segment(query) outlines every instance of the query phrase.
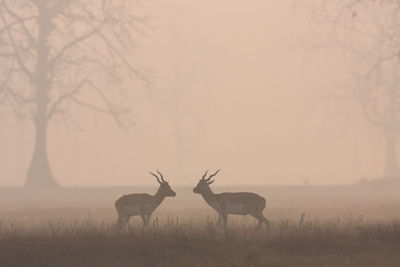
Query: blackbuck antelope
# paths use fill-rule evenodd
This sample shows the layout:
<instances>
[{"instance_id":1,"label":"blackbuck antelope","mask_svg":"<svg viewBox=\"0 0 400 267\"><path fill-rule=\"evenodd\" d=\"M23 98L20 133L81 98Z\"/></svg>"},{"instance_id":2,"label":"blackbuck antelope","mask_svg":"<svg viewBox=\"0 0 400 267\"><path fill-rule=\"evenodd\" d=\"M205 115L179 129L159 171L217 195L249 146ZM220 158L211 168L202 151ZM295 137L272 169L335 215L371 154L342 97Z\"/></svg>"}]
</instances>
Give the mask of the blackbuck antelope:
<instances>
[{"instance_id":1,"label":"blackbuck antelope","mask_svg":"<svg viewBox=\"0 0 400 267\"><path fill-rule=\"evenodd\" d=\"M269 221L264 217L263 213L266 203L266 199L254 193L244 192L226 193L214 194L209 186L215 181L210 179L219 173L220 169L213 174L206 178L208 171L202 176L197 185L193 190L194 193L201 194L204 199L219 215L218 221L218 225L220 225L222 221L225 228L227 222L228 214L243 215L250 215L258 220L258 227L263 223L269 227Z\"/></svg>"},{"instance_id":2,"label":"blackbuck antelope","mask_svg":"<svg viewBox=\"0 0 400 267\"><path fill-rule=\"evenodd\" d=\"M176 193L172 190L167 181L165 181L162 174L157 170L160 177L150 171L149 173L155 177L160 185L158 190L154 196L149 194L143 193L138 193L134 194L124 195L118 199L115 203L115 207L117 211L118 215L118 219L117 224L120 227L126 224L132 216L140 215L143 221L143 226L147 226L149 224L151 216L153 212L161 203L165 197L175 197Z\"/></svg>"}]
</instances>

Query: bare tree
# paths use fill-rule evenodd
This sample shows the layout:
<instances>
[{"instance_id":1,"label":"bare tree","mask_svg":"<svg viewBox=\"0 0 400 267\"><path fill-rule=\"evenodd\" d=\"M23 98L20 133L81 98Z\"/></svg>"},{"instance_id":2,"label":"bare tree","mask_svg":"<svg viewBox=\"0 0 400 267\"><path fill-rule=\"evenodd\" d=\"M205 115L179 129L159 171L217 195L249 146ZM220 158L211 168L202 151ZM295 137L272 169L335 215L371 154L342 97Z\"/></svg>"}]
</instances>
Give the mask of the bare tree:
<instances>
[{"instance_id":1,"label":"bare tree","mask_svg":"<svg viewBox=\"0 0 400 267\"><path fill-rule=\"evenodd\" d=\"M400 22L400 1L390 0L332 0L328 1L312 1L311 10L316 37L312 41L314 49L316 42L318 48L338 49L344 53L351 64L351 78L342 89L336 88L329 94L333 99L342 104L346 102L346 106L340 105L341 108L348 107L351 113L357 118L361 118L367 125L376 128L385 141L385 155L384 178L400 178L400 171L397 154L397 147L400 130L400 89L399 85L400 79L400 32L399 28Z\"/></svg>"},{"instance_id":2,"label":"bare tree","mask_svg":"<svg viewBox=\"0 0 400 267\"><path fill-rule=\"evenodd\" d=\"M127 89L126 82L132 77L145 79L130 61L135 43L135 38L145 20L133 13L137 1L115 0L88 1L78 0L0 0L0 102L5 109L10 110L21 120L31 122L35 130L35 144L31 161L26 176L25 186L57 186L49 164L47 152L47 130L51 121L74 124L73 115L83 109L99 113L110 115L120 127L125 128L131 123L128 116L129 104L126 100Z\"/></svg>"}]
</instances>

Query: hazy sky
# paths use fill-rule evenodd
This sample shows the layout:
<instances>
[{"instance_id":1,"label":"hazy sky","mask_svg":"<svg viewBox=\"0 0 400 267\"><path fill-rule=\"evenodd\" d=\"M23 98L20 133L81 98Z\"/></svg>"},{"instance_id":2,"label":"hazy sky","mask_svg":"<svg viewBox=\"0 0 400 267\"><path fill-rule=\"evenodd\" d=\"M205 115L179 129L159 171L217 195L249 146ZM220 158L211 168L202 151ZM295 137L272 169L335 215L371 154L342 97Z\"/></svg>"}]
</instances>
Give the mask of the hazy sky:
<instances>
[{"instance_id":1,"label":"hazy sky","mask_svg":"<svg viewBox=\"0 0 400 267\"><path fill-rule=\"evenodd\" d=\"M92 119L86 120L83 131L51 125L49 143L50 162L56 179L63 185L131 185L155 184L154 178L146 172L159 168L171 183L185 185L195 184L205 170L223 169L215 185L244 184L279 184L302 183L305 178L313 184L351 183L363 176L378 176L382 168L380 139L369 132L334 116L319 97L323 90L340 82L345 67L344 61L334 53L303 50L297 37L307 33L309 20L302 12L295 12L292 7L293 1L250 1L223 0L217 1L153 0L141 6L150 18L150 24L140 42L141 47L137 52L141 64L151 71L152 87L148 89L134 85L134 118L136 125L129 135L121 132L109 118L97 117L96 124ZM12 124L2 124L3 147L0 157L3 167L1 173L1 185L22 185L32 151L32 129L21 130Z\"/></svg>"}]
</instances>

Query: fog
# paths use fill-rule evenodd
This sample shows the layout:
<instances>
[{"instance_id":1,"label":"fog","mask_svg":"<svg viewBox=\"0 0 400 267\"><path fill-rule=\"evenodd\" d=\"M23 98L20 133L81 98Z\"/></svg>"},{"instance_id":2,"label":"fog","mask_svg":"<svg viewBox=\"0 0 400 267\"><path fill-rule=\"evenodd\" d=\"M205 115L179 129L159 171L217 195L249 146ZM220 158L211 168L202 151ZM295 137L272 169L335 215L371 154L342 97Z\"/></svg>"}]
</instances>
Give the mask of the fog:
<instances>
[{"instance_id":1,"label":"fog","mask_svg":"<svg viewBox=\"0 0 400 267\"><path fill-rule=\"evenodd\" d=\"M400 129L400 33L400 1L308 0L253 1L123 0L0 0L0 163L0 261L2 266L319 266L398 266L400 235L400 162L398 157Z\"/></svg>"},{"instance_id":2,"label":"fog","mask_svg":"<svg viewBox=\"0 0 400 267\"><path fill-rule=\"evenodd\" d=\"M78 127L49 123L48 146L49 159L55 179L64 186L155 185L154 178L147 173L158 168L173 185L194 185L206 170L222 169L215 186L239 185L336 184L356 183L361 177L378 177L383 171L383 156L382 141L376 133L351 122L346 116L335 116L336 112L322 98L324 90L340 84L346 77L347 65L341 54L331 50L313 51L304 48L303 42L310 30L310 17L302 10L296 9L290 0L270 2L258 0L250 3L242 1L213 1L155 0L148 2L138 2L138 12L148 15L147 25L139 35L135 55L130 61L144 70L151 83L134 82L130 83L133 126L128 132L122 131L110 117L84 111L75 116ZM4 118L0 137L3 142L0 158L2 163L1 186L18 186L24 183L34 144L34 131L29 124L23 126L9 118Z\"/></svg>"}]
</instances>

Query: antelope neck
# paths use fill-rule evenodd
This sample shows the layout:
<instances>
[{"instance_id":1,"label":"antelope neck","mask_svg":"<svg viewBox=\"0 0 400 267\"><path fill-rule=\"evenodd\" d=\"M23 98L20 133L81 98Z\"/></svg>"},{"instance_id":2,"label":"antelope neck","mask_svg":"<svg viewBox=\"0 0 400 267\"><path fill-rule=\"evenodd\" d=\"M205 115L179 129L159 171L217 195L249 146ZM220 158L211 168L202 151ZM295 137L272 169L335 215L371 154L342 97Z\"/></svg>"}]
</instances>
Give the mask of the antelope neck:
<instances>
[{"instance_id":1,"label":"antelope neck","mask_svg":"<svg viewBox=\"0 0 400 267\"><path fill-rule=\"evenodd\" d=\"M158 206L164 199L165 197L166 196L161 193L161 185L154 196L154 200L156 201L154 201L157 205Z\"/></svg>"},{"instance_id":2,"label":"antelope neck","mask_svg":"<svg viewBox=\"0 0 400 267\"><path fill-rule=\"evenodd\" d=\"M206 202L210 204L216 201L215 196L210 187L208 187L202 192L201 193L201 194L203 198Z\"/></svg>"}]
</instances>

